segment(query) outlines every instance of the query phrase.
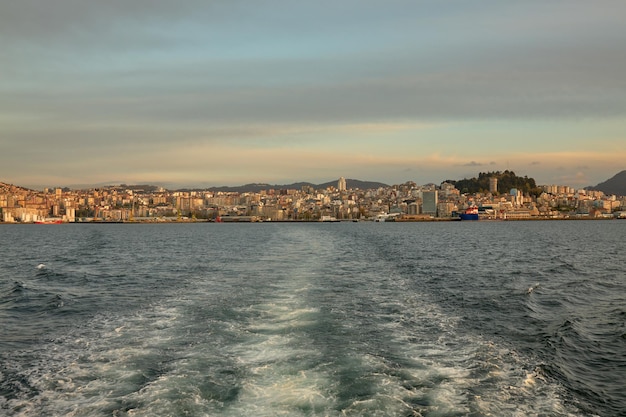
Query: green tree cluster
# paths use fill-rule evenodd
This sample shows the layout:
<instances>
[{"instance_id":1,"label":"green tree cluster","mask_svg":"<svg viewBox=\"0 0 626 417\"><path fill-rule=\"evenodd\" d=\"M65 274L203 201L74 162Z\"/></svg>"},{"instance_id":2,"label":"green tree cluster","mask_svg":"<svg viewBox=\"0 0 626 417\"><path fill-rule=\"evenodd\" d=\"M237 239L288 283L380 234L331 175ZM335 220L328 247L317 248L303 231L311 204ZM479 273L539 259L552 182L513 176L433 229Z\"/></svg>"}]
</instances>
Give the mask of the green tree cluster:
<instances>
[{"instance_id":1,"label":"green tree cluster","mask_svg":"<svg viewBox=\"0 0 626 417\"><path fill-rule=\"evenodd\" d=\"M536 184L534 179L527 176L521 177L516 175L513 171L506 170L503 172L497 171L491 172L479 173L478 178L464 179L455 181L451 180L445 181L452 184L462 193L468 193L472 194L489 192L489 179L493 177L498 178L497 187L498 194L505 194L514 188L528 195L537 196L541 194L542 190Z\"/></svg>"}]
</instances>

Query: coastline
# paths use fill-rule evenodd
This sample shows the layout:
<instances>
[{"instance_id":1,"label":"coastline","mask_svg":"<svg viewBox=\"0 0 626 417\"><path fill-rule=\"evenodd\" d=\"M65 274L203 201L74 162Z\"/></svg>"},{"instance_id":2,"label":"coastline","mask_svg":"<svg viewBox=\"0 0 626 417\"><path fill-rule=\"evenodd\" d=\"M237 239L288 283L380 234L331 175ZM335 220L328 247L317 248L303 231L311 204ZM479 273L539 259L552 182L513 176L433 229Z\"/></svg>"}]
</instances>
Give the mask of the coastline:
<instances>
[{"instance_id":1,"label":"coastline","mask_svg":"<svg viewBox=\"0 0 626 417\"><path fill-rule=\"evenodd\" d=\"M192 220L164 219L154 220L92 221L63 222L52 224L39 224L32 222L0 222L0 225L23 225L54 226L72 224L161 224L176 224L219 223L234 224L261 223L330 223L325 221L315 220L265 220L251 221L247 220L239 221L238 220L217 222L213 220L201 219ZM495 219L463 220L456 218L402 219L397 219L380 223L428 223L449 222L480 223L532 221L597 221L626 220L626 218L620 217L586 217L579 216L575 217L543 217L521 218ZM368 219L362 220L347 219L331 222L334 223L378 223L378 222Z\"/></svg>"}]
</instances>

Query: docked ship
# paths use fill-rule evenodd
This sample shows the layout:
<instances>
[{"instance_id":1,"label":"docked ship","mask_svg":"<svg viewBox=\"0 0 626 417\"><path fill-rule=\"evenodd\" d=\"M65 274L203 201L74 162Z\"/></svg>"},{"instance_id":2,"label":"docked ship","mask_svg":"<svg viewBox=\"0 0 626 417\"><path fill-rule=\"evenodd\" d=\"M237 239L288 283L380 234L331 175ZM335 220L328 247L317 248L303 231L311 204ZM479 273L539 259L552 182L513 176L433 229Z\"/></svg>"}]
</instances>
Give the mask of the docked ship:
<instances>
[{"instance_id":1,"label":"docked ship","mask_svg":"<svg viewBox=\"0 0 626 417\"><path fill-rule=\"evenodd\" d=\"M472 205L459 215L461 220L479 220L479 216L478 207L474 205Z\"/></svg>"},{"instance_id":2,"label":"docked ship","mask_svg":"<svg viewBox=\"0 0 626 417\"><path fill-rule=\"evenodd\" d=\"M46 220L41 220L33 222L36 224L62 224L64 220L60 219L44 219Z\"/></svg>"}]
</instances>

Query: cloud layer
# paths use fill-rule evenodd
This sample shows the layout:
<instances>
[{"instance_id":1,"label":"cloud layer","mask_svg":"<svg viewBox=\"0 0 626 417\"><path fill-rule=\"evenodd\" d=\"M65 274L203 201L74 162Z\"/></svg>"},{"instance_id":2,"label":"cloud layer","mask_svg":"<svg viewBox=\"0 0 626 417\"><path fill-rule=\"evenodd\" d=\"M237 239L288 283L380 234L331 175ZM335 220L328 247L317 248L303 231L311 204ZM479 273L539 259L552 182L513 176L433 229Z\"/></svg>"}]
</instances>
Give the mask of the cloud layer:
<instances>
[{"instance_id":1,"label":"cloud layer","mask_svg":"<svg viewBox=\"0 0 626 417\"><path fill-rule=\"evenodd\" d=\"M555 167L561 167L579 181L600 182L623 168L626 106L626 27L626 3L618 1L530 1L514 3L495 1L358 1L309 3L278 1L244 2L139 0L106 2L63 0L52 2L24 0L0 5L0 146L0 179L36 184L92 178L94 182L108 177L135 180L223 183L254 181L331 179L341 175L389 182L439 180L476 169L503 168L512 162L545 182L559 179ZM433 155L446 155L435 164L427 163Z\"/></svg>"}]
</instances>

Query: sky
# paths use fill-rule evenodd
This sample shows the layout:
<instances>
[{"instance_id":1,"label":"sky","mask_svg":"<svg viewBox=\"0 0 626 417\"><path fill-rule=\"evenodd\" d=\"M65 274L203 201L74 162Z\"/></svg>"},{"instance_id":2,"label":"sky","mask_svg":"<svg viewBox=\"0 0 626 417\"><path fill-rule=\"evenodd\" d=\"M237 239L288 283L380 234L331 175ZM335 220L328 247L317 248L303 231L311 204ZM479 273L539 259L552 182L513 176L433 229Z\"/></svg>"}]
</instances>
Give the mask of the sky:
<instances>
[{"instance_id":1,"label":"sky","mask_svg":"<svg viewBox=\"0 0 626 417\"><path fill-rule=\"evenodd\" d=\"M94 184L145 183L167 186L214 186L253 183L287 184L300 181L321 183L342 177L396 184L412 181L421 184L475 177L481 172L510 170L534 178L538 184L559 184L580 187L598 184L626 168L626 3L622 0L342 0L293 1L187 0L0 0L0 181L33 188Z\"/></svg>"}]
</instances>

